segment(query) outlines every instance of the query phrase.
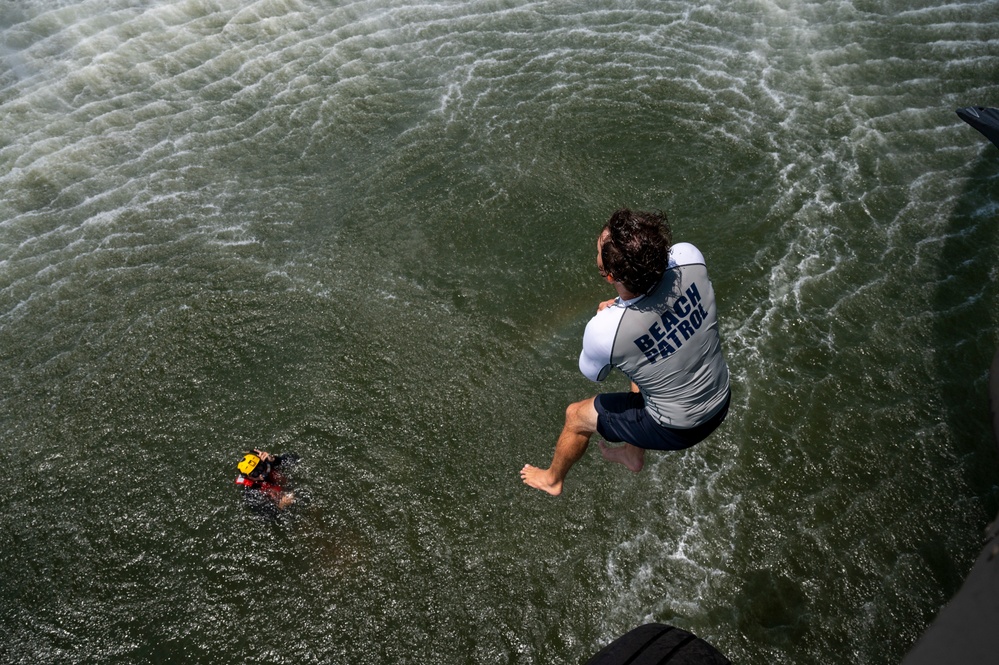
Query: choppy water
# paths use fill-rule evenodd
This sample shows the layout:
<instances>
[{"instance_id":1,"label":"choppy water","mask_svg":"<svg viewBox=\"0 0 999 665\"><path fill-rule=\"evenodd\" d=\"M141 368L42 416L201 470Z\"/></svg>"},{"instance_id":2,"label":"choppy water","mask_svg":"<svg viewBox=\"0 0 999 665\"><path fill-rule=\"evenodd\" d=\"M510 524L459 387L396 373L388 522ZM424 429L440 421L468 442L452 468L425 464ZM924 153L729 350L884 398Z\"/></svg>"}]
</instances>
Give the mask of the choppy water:
<instances>
[{"instance_id":1,"label":"choppy water","mask_svg":"<svg viewBox=\"0 0 999 665\"><path fill-rule=\"evenodd\" d=\"M692 630L739 663L896 663L962 581L997 510L997 457L988 426L985 372L998 344L999 152L953 114L960 105L999 106L999 3L724 1L436 2L5 0L0 5L0 541L0 660L7 662L576 663L641 622L661 621ZM575 367L583 325L606 293L593 265L593 238L609 212L620 204L667 209L677 238L700 246L712 271L734 383L734 407L720 432L687 453L655 456L637 477L590 452L569 476L566 494L555 500L520 484L519 467L548 462L566 404L595 391ZM259 446L304 456L294 476L311 501L286 519L266 521L245 510L231 481L241 449Z\"/></svg>"}]
</instances>

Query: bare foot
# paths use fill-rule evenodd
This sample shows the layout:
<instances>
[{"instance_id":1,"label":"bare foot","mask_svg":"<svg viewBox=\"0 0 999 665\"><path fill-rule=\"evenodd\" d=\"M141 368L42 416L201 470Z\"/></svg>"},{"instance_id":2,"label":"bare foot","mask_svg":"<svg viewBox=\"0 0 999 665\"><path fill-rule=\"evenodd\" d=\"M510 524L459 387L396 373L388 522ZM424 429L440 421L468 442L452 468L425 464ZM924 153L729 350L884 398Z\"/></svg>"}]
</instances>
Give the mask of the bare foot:
<instances>
[{"instance_id":1,"label":"bare foot","mask_svg":"<svg viewBox=\"0 0 999 665\"><path fill-rule=\"evenodd\" d=\"M633 472L638 473L644 467L644 449L628 444L615 447L611 447L602 441L598 442L603 458L609 461L621 464Z\"/></svg>"},{"instance_id":2,"label":"bare foot","mask_svg":"<svg viewBox=\"0 0 999 665\"><path fill-rule=\"evenodd\" d=\"M558 496L562 491L562 481L552 481L549 476L548 470L544 469L539 469L530 465L525 465L520 472L521 477L524 483L530 486L548 493L554 496Z\"/></svg>"}]
</instances>

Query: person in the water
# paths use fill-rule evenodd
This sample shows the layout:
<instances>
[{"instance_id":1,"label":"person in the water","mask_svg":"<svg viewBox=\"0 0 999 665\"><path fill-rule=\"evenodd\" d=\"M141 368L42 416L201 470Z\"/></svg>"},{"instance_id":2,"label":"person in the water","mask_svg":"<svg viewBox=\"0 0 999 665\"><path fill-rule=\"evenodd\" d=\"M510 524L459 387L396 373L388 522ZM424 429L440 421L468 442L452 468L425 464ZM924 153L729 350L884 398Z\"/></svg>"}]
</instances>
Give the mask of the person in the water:
<instances>
[{"instance_id":1,"label":"person in the water","mask_svg":"<svg viewBox=\"0 0 999 665\"><path fill-rule=\"evenodd\" d=\"M592 381L602 381L615 366L631 379L631 392L603 394L571 404L550 465L546 470L527 464L519 472L524 483L553 495L562 493L564 480L572 465L582 457L594 432L609 442L624 442L615 448L599 443L604 458L637 472L643 468L646 449L679 450L695 445L717 428L726 416L730 400L729 372L722 353L713 290L701 252L689 243L672 244L672 233L664 213L623 210L615 211L598 236L596 263L601 276L616 289L617 297L599 304L598 311L586 326L578 367Z\"/></svg>"},{"instance_id":2,"label":"person in the water","mask_svg":"<svg viewBox=\"0 0 999 665\"><path fill-rule=\"evenodd\" d=\"M265 499L280 510L290 507L295 501L295 494L286 488L287 478L282 469L297 458L292 455L274 455L259 449L255 449L251 452L246 453L241 461L237 464L238 474L234 483L243 487L248 499L253 503L259 503L259 499Z\"/></svg>"}]
</instances>

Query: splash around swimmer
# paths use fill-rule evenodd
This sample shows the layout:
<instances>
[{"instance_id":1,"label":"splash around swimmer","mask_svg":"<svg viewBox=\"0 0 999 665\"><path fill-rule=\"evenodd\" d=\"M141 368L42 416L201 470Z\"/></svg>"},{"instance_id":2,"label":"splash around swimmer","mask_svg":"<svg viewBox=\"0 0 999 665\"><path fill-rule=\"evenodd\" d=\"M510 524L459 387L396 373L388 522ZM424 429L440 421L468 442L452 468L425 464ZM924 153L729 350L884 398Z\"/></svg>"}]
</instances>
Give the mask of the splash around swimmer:
<instances>
[{"instance_id":1,"label":"splash around swimmer","mask_svg":"<svg viewBox=\"0 0 999 665\"><path fill-rule=\"evenodd\" d=\"M298 456L293 453L277 455L258 449L254 449L245 453L242 459L237 465L238 474L234 482L244 489L244 496L249 506L265 510L272 509L283 511L291 507L296 501L296 493L289 488L290 479L286 471L298 460Z\"/></svg>"}]
</instances>

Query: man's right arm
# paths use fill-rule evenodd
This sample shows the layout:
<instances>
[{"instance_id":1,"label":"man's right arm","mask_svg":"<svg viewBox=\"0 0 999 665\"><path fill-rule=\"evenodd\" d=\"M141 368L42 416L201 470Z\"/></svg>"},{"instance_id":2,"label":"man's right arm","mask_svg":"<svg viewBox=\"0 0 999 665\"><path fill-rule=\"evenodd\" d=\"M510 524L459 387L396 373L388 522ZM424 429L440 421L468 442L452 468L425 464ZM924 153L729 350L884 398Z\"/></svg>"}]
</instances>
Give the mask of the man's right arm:
<instances>
[{"instance_id":1,"label":"man's right arm","mask_svg":"<svg viewBox=\"0 0 999 665\"><path fill-rule=\"evenodd\" d=\"M604 380L612 367L611 360L615 335L621 318L626 309L617 307L603 307L587 324L583 338L583 348L579 358L579 367L581 372L592 381L600 381Z\"/></svg>"}]
</instances>

